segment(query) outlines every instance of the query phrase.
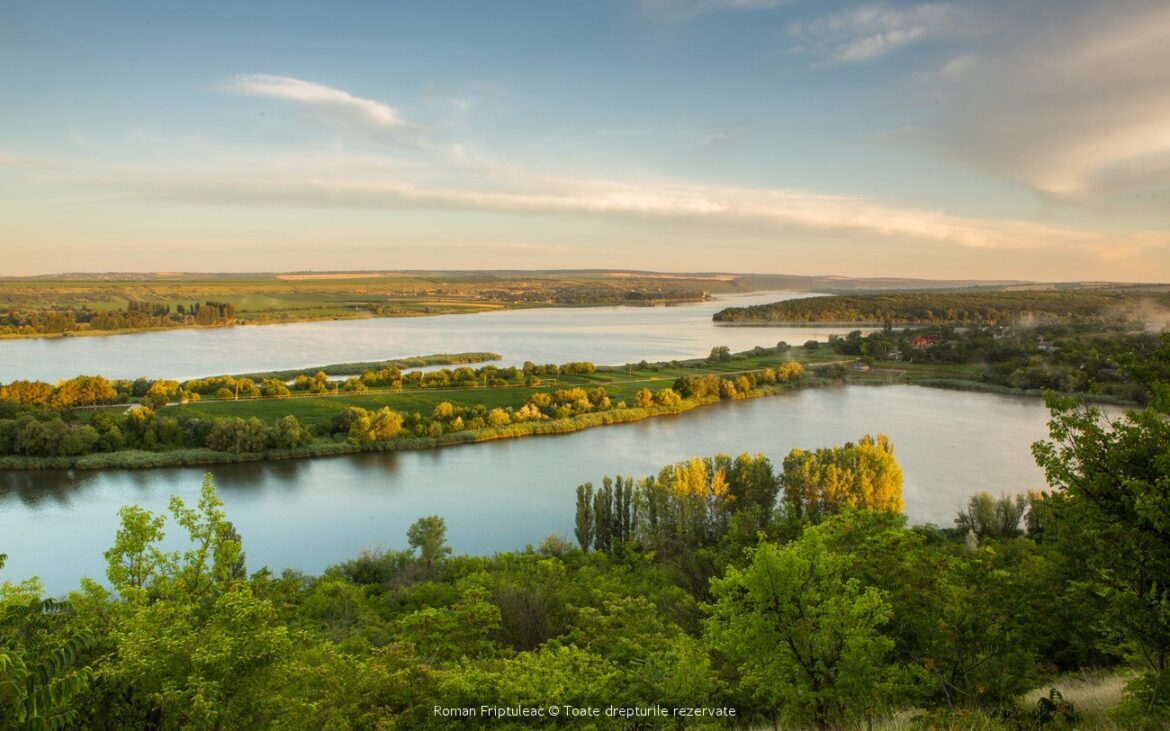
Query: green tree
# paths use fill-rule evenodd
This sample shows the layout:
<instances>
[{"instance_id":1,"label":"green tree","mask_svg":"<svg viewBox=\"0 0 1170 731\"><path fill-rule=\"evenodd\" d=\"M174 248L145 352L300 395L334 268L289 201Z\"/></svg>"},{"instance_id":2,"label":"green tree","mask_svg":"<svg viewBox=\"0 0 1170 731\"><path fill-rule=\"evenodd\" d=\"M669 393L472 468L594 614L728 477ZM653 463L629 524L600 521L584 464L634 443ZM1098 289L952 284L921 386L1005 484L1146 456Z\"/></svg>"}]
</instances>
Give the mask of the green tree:
<instances>
[{"instance_id":1,"label":"green tree","mask_svg":"<svg viewBox=\"0 0 1170 731\"><path fill-rule=\"evenodd\" d=\"M255 595L243 574L242 552L238 534L224 515L211 475L205 477L198 506L189 507L178 497L171 498L171 519L187 533L187 548L165 553L156 546L163 537L160 521L142 509L123 510L123 523L114 547L107 553L109 578L123 601L109 609L103 589L90 583L78 600L97 608L88 620L107 627L108 639L116 649L101 664L97 677L105 704L88 710L96 717L83 724L133 728L145 727L209 729L251 727L261 722L252 715L266 689L265 681L290 649L287 627L280 623L271 602Z\"/></svg>"},{"instance_id":2,"label":"green tree","mask_svg":"<svg viewBox=\"0 0 1170 731\"><path fill-rule=\"evenodd\" d=\"M750 552L749 564L743 569L729 568L724 578L711 581L715 600L705 631L711 644L730 659L746 690L774 724L780 719L792 725L811 724L820 729L838 729L879 709L884 687L892 671L886 660L894 645L880 630L890 616L890 607L881 592L847 576L848 557L830 552L816 527L786 547L764 542Z\"/></svg>"},{"instance_id":3,"label":"green tree","mask_svg":"<svg viewBox=\"0 0 1170 731\"><path fill-rule=\"evenodd\" d=\"M1021 521L1028 508L1028 497L1024 495L1009 496L1004 495L997 499L985 491L970 498L966 509L960 512L955 520L956 528L965 533L970 531L981 537L1002 538L1013 537L1019 534Z\"/></svg>"},{"instance_id":4,"label":"green tree","mask_svg":"<svg viewBox=\"0 0 1170 731\"><path fill-rule=\"evenodd\" d=\"M77 697L83 693L92 680L93 669L80 663L81 657L95 640L89 630L74 631L68 624L72 610L69 603L40 598L38 589L28 584L14 586L6 582L0 588L0 727L17 731L38 731L73 726L78 716ZM4 566L7 556L0 553L0 571Z\"/></svg>"},{"instance_id":5,"label":"green tree","mask_svg":"<svg viewBox=\"0 0 1170 731\"><path fill-rule=\"evenodd\" d=\"M437 563L451 553L451 548L446 545L446 523L440 516L435 515L418 519L407 531L409 545L419 553L419 557L428 573L432 573Z\"/></svg>"},{"instance_id":6,"label":"green tree","mask_svg":"<svg viewBox=\"0 0 1170 731\"><path fill-rule=\"evenodd\" d=\"M1050 440L1033 444L1033 452L1055 492L1043 500L1043 540L1081 559L1086 578L1106 601L1100 627L1108 643L1123 648L1145 664L1157 679L1170 677L1170 457L1170 420L1157 396L1145 410L1128 410L1123 417L1108 422L1098 409L1087 408L1070 399L1050 396L1047 400L1053 416L1049 425ZM1166 692L1149 700L1152 705L1170 705ZM1166 686L1164 679L1147 685L1154 690ZM1164 386L1156 382L1155 395Z\"/></svg>"},{"instance_id":7,"label":"green tree","mask_svg":"<svg viewBox=\"0 0 1170 731\"><path fill-rule=\"evenodd\" d=\"M594 540L595 528L595 518L593 510L593 487L590 482L577 486L576 494L577 498L575 522L575 536L583 551L588 552Z\"/></svg>"},{"instance_id":8,"label":"green tree","mask_svg":"<svg viewBox=\"0 0 1170 731\"><path fill-rule=\"evenodd\" d=\"M275 449L291 449L308 445L313 442L313 435L311 431L299 422L295 416L290 414L279 419L273 426L269 434L269 441Z\"/></svg>"}]
</instances>

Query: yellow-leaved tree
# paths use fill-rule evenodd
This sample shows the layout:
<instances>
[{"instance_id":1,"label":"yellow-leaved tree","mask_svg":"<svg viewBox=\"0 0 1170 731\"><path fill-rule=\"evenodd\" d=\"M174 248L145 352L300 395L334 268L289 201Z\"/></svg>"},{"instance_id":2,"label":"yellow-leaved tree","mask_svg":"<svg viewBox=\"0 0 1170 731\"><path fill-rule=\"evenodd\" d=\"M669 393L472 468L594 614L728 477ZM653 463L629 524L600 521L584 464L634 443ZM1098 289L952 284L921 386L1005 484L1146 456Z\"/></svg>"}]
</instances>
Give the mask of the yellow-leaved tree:
<instances>
[{"instance_id":1,"label":"yellow-leaved tree","mask_svg":"<svg viewBox=\"0 0 1170 731\"><path fill-rule=\"evenodd\" d=\"M808 452L798 449L792 450L783 462L783 488L788 514L797 519L817 523L825 516L846 507L900 513L904 508L902 493L903 473L894 456L894 446L887 436L880 434L875 438L867 434L859 442Z\"/></svg>"}]
</instances>

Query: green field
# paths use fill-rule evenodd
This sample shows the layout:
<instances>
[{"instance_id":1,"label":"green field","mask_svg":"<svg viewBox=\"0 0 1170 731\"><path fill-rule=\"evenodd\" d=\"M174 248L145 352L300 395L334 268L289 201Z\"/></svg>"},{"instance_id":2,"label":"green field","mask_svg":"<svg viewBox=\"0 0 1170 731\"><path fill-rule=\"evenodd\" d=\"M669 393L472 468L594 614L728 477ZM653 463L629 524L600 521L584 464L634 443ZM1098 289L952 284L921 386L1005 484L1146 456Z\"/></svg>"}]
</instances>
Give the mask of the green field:
<instances>
[{"instance_id":1,"label":"green field","mask_svg":"<svg viewBox=\"0 0 1170 731\"><path fill-rule=\"evenodd\" d=\"M489 408L521 407L534 392L577 387L589 388L604 387L615 404L623 400L632 405L635 393L644 387L654 391L670 386L679 376L712 374L731 375L773 367L788 359L788 355L769 354L717 363L695 360L669 364L653 364L649 367L601 368L589 375L563 375L543 380L539 387L513 386L431 389L407 387L400 391L380 389L358 394L308 395L294 394L287 398L261 398L176 404L165 407L161 413L173 415L184 414L201 418L256 417L269 422L290 414L303 423L321 426L327 425L336 413L350 407L358 407L373 410L386 406L397 412L429 415L439 403L446 401L459 406L484 405ZM792 359L811 365L841 359L834 354L820 351L810 353L798 347L790 351Z\"/></svg>"},{"instance_id":2,"label":"green field","mask_svg":"<svg viewBox=\"0 0 1170 731\"><path fill-rule=\"evenodd\" d=\"M364 273L216 275L89 275L81 277L0 279L0 337L106 334L197 325L177 309L208 301L232 307L231 315L223 321L199 324L211 326L375 317L400 317L466 313L535 306L582 306L612 304L646 304L700 300L711 294L748 291L749 287L729 278L620 272L370 272ZM148 321L111 323L93 319L96 314L128 313L132 303L162 312Z\"/></svg>"}]
</instances>

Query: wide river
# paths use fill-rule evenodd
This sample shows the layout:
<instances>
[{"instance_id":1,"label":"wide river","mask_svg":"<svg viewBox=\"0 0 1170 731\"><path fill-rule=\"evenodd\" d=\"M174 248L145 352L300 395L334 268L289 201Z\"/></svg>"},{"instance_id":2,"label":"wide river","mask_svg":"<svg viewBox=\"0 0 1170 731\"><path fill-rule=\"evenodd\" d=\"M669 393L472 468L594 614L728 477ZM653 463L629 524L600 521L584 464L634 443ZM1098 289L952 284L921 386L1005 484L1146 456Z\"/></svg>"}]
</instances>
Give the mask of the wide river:
<instances>
[{"instance_id":1,"label":"wide river","mask_svg":"<svg viewBox=\"0 0 1170 731\"><path fill-rule=\"evenodd\" d=\"M572 536L575 486L611 474L643 476L680 459L717 453L763 452L778 465L790 448L828 446L880 431L891 436L904 471L907 512L911 521L948 525L970 494L982 490L1013 493L1043 486L1043 477L1028 453L1030 443L1045 436L1046 411L1040 401L905 386L851 387L797 391L778 397L726 403L683 415L559 436L525 438L421 452L386 453L308 460L212 467L228 515L242 534L249 567L294 568L314 572L372 547L404 548L406 528L421 515L439 514L447 520L449 541L457 552L486 553L537 544L550 533ZM530 358L542 363L586 358L609 363L702 355L719 343L737 350L784 340L798 344L815 336L808 331L778 328L715 328L708 318L723 302L676 307L539 310L405 320L370 320L47 341L0 341L4 376L53 378L78 371L128 377L149 368L155 375L182 376L382 358L436 351L495 350L510 362ZM68 592L83 575L105 580L103 552L113 543L119 507L133 503L161 513L172 494L196 502L203 468L0 473L0 552L10 556L0 581L39 575L50 593ZM773 301L776 293L736 299L740 302ZM167 544L180 546L173 526ZM832 331L814 331L820 340Z\"/></svg>"},{"instance_id":2,"label":"wide river","mask_svg":"<svg viewBox=\"0 0 1170 731\"><path fill-rule=\"evenodd\" d=\"M770 292L733 296L700 303L651 307L542 308L432 317L367 319L221 328L173 330L114 336L50 338L0 341L0 383L23 378L53 382L81 374L99 374L111 378L187 378L388 359L433 353L494 352L504 356L503 365L588 361L604 364L681 359L707 355L714 345L726 345L736 352L760 345L773 346L781 340L797 345L811 339L823 341L831 334L844 334L853 328L761 328L716 326L710 317L727 306L745 306L801 297L809 293Z\"/></svg>"}]
</instances>

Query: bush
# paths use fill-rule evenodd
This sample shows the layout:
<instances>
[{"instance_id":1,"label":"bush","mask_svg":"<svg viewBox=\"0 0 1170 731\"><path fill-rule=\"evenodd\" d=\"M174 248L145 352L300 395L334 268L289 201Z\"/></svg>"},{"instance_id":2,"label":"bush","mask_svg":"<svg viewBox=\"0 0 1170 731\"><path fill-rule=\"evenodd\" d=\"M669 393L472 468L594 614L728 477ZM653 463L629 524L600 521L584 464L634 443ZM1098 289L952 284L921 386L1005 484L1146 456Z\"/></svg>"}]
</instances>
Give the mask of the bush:
<instances>
[{"instance_id":1,"label":"bush","mask_svg":"<svg viewBox=\"0 0 1170 731\"><path fill-rule=\"evenodd\" d=\"M655 400L658 405L670 408L678 407L682 402L682 397L675 391L671 388L666 388L655 394Z\"/></svg>"}]
</instances>

